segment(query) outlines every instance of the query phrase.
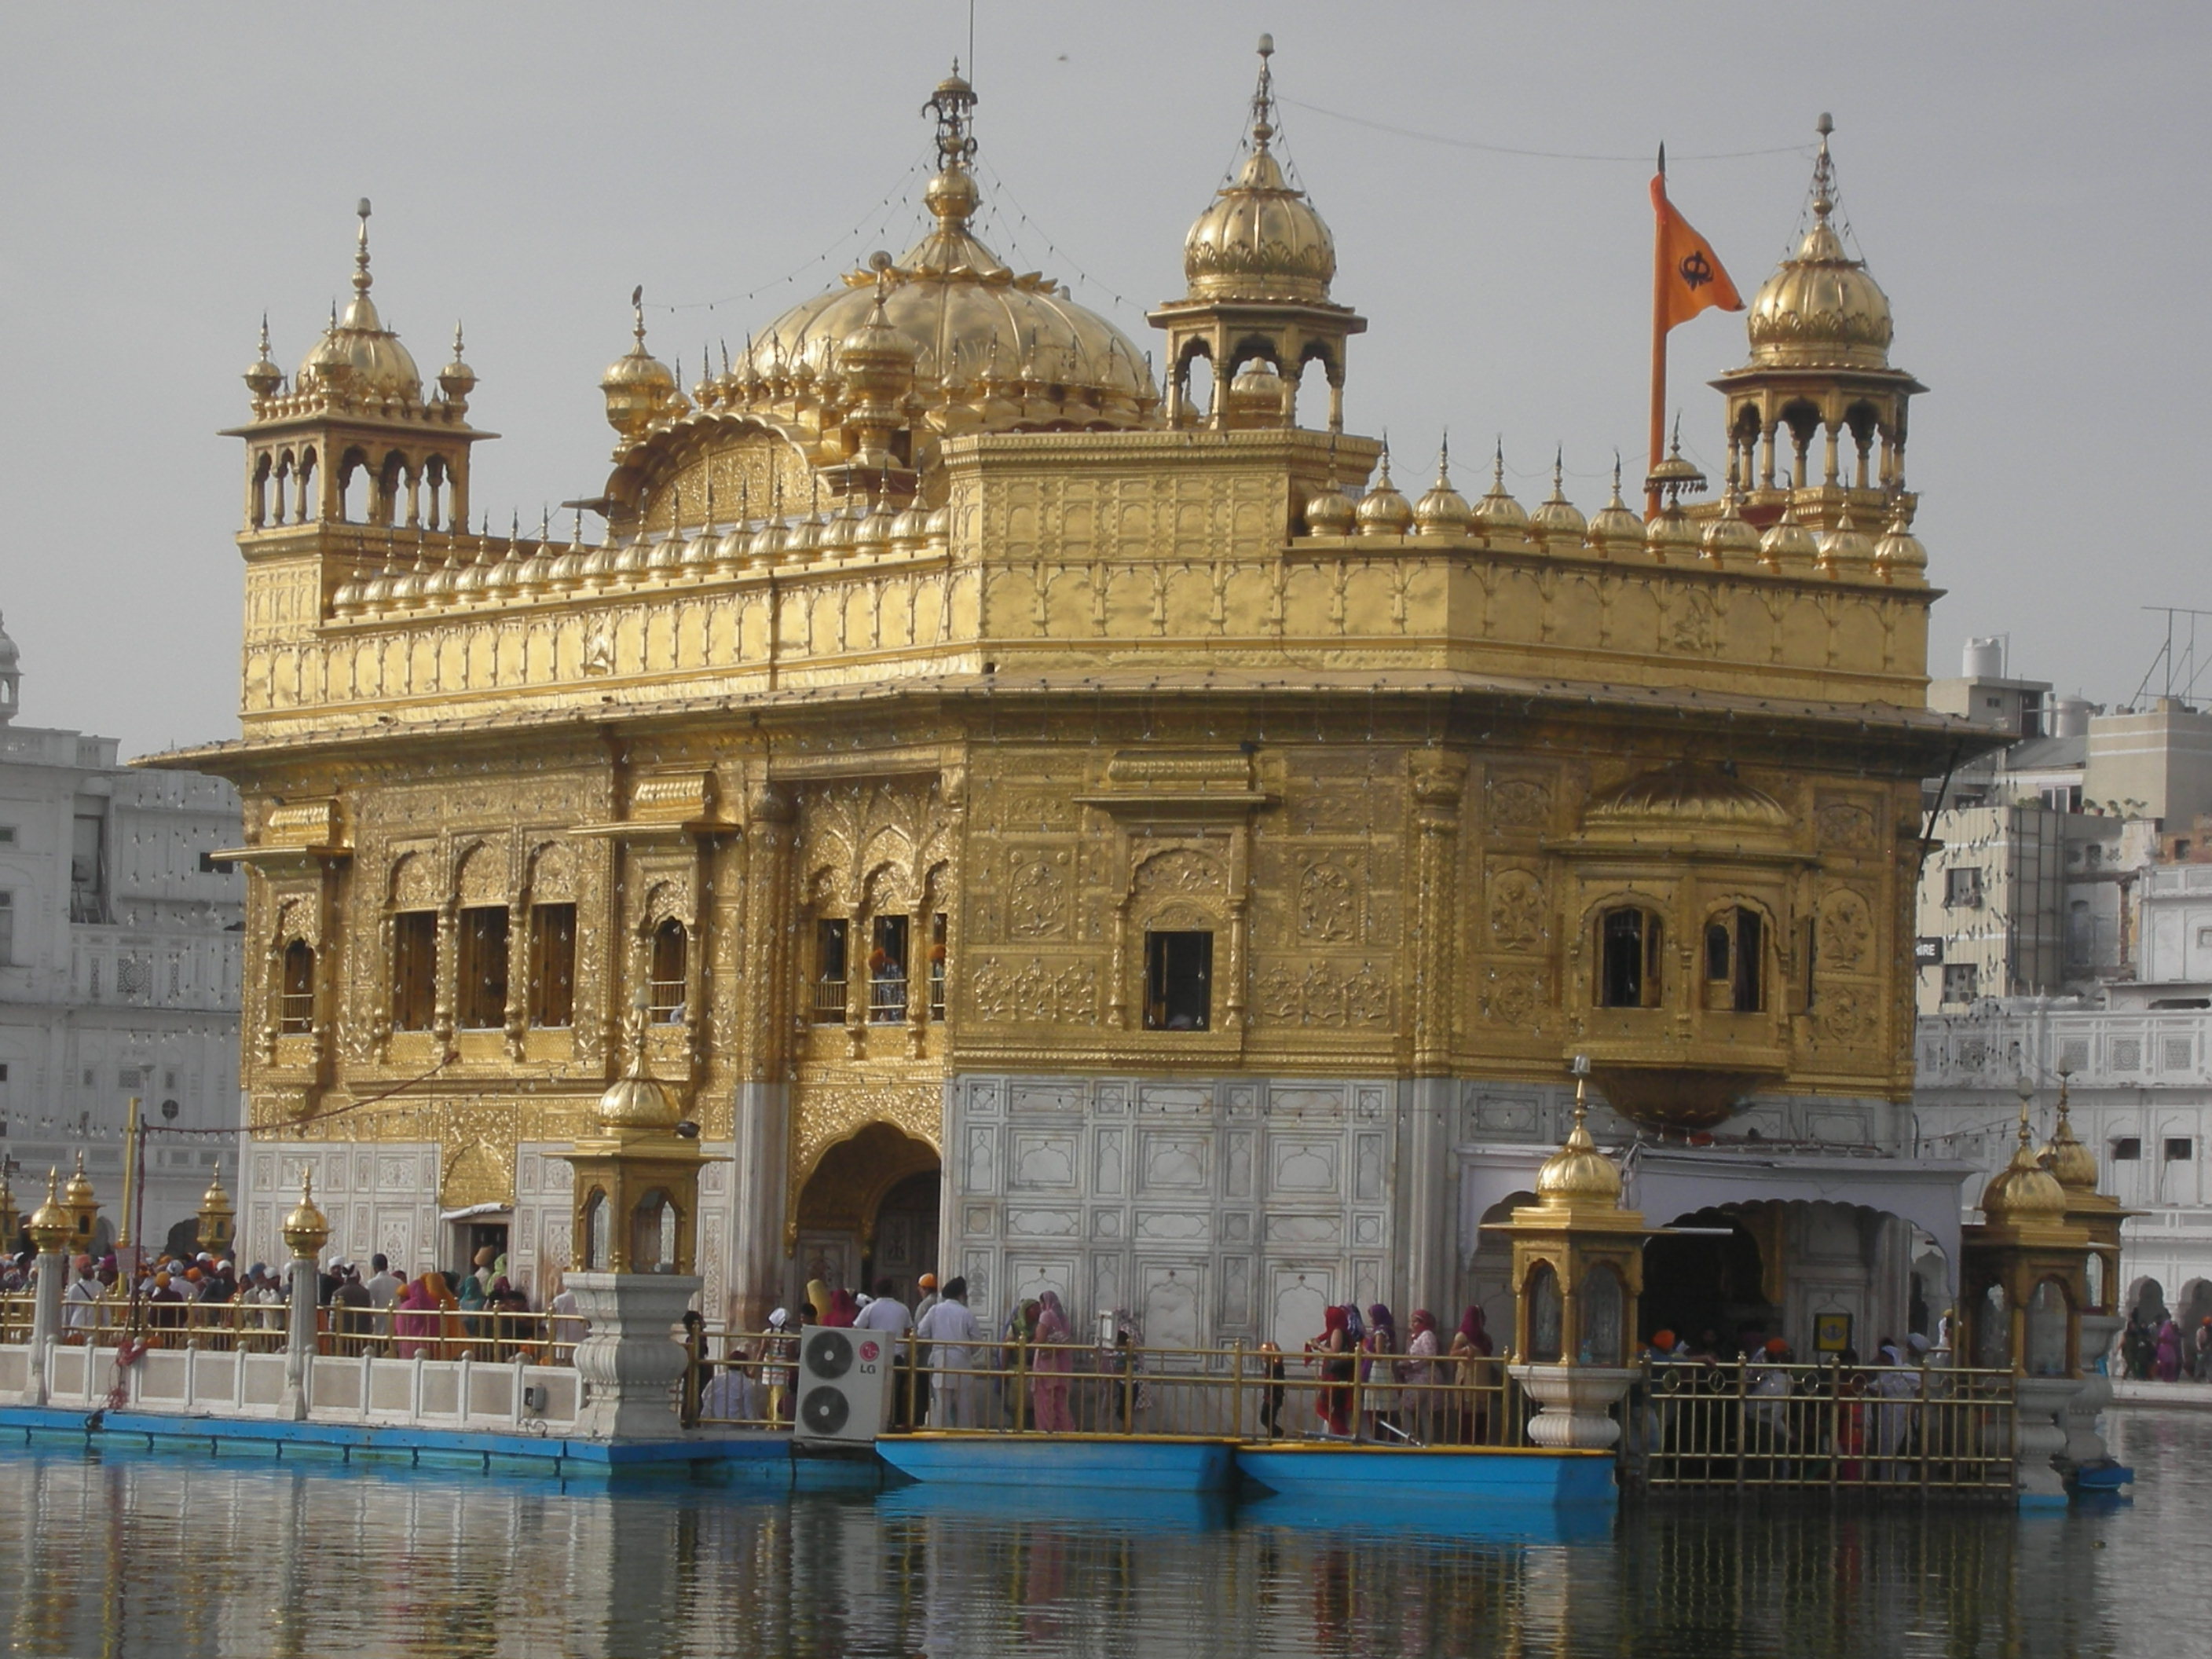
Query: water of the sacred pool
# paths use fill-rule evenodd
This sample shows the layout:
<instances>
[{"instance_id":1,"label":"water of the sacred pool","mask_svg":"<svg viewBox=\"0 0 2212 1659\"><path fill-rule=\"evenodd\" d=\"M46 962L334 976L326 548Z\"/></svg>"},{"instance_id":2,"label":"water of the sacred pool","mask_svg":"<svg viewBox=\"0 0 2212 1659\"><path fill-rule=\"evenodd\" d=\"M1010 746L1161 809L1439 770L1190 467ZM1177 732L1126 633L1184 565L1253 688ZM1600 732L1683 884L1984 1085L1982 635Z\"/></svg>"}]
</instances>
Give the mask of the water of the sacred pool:
<instances>
[{"instance_id":1,"label":"water of the sacred pool","mask_svg":"<svg viewBox=\"0 0 2212 1659\"><path fill-rule=\"evenodd\" d=\"M2138 1471L2134 1500L2035 1516L1985 1505L1694 1499L1632 1504L1586 1523L1409 1514L1405 1505L1100 1496L1070 1491L799 1494L680 1485L626 1492L477 1475L50 1450L0 1453L0 1636L16 1654L131 1656L538 1655L1020 1656L2174 1656L2212 1650L2212 1581L2201 1554L2212 1497L2212 1414L2118 1411L2108 1419L2115 1454Z\"/></svg>"}]
</instances>

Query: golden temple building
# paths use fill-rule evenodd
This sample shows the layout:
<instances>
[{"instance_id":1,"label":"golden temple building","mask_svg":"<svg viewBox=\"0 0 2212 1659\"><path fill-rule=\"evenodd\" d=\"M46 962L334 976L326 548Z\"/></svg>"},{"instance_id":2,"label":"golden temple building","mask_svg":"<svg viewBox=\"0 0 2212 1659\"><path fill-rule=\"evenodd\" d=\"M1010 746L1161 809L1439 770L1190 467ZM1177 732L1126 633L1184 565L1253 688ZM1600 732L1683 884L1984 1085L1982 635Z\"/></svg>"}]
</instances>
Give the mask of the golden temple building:
<instances>
[{"instance_id":1,"label":"golden temple building","mask_svg":"<svg viewBox=\"0 0 2212 1659\"><path fill-rule=\"evenodd\" d=\"M599 540L471 530L475 374L456 353L428 383L374 302L365 203L350 303L289 377L264 349L246 375L243 737L164 759L232 778L246 802L248 930L242 1249L265 1255L304 1170L331 1218L331 1252L418 1271L495 1242L541 1299L574 1255L566 1147L625 1064L631 1027L708 1154L697 1237L708 1312L752 1321L810 1279L964 1273L988 1320L1049 1283L1081 1321L1124 1310L1152 1343L1304 1339L1328 1301L1505 1308L1505 1246L1482 1243L1566 1131L1571 1058L1589 1057L1600 1140L1629 1142L1631 1194L1653 1222L1711 1211L1750 1254L1729 1294L1797 1333L1821 1310L1904 1327L1916 1261L1957 1255L1960 1175L1911 1158L1911 922L1923 779L1975 739L1924 706L1929 587L1903 470L1911 377L1889 363L1889 303L1837 239L1824 135L1808 235L1750 307L1748 360L1723 379L1723 499L1685 507L1697 470L1675 457L1659 515L1543 501L1396 482L1382 445L1342 428L1352 340L1368 324L1334 294L1335 246L1316 204L1285 182L1264 56L1242 170L1204 207L1151 349L976 239L972 88L956 73L937 88L926 234L775 319L688 390L649 350L643 317L600 387L616 438Z\"/></svg>"}]
</instances>

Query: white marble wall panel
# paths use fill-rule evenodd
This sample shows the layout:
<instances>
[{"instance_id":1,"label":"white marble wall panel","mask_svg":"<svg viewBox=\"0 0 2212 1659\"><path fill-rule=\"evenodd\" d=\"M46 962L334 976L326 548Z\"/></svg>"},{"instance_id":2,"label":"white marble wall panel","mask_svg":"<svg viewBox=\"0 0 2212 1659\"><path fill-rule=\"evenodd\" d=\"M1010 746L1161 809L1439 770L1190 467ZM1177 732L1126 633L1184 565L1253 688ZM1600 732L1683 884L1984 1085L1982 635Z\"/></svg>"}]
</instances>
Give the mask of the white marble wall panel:
<instances>
[{"instance_id":1,"label":"white marble wall panel","mask_svg":"<svg viewBox=\"0 0 2212 1659\"><path fill-rule=\"evenodd\" d=\"M1235 1078L1101 1079L962 1076L952 1085L945 1203L946 1261L968 1276L977 1315L996 1328L1015 1301L1048 1282L1061 1293L1079 1329L1090 1333L1100 1316L1119 1312L1136 1321L1148 1343L1302 1342L1319 1331L1324 1303L1357 1294L1365 1302L1393 1298L1395 1217L1400 1200L1394 1081Z\"/></svg>"},{"instance_id":2,"label":"white marble wall panel","mask_svg":"<svg viewBox=\"0 0 2212 1659\"><path fill-rule=\"evenodd\" d=\"M331 1231L323 1260L352 1259L365 1267L370 1257L380 1252L409 1274L439 1265L438 1152L432 1143L253 1142L245 1162L238 1250L240 1261L275 1264L289 1257L281 1236L282 1219L298 1202L303 1176L313 1174L316 1201L329 1220Z\"/></svg>"}]
</instances>

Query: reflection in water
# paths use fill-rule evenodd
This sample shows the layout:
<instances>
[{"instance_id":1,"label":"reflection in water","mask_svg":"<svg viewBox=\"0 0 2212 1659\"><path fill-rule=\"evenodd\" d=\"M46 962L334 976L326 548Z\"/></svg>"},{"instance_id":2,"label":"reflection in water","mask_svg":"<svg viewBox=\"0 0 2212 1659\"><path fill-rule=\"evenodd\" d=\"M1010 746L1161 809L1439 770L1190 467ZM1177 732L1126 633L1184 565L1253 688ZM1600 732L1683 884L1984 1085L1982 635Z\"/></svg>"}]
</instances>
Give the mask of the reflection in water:
<instances>
[{"instance_id":1,"label":"reflection in water","mask_svg":"<svg viewBox=\"0 0 2212 1659\"><path fill-rule=\"evenodd\" d=\"M2212 1486L2212 1419L2121 1414L2115 1450L2143 1474L2135 1504L2026 1518L1989 1508L1730 1504L1723 1495L1629 1510L1619 1522L1564 1533L1539 1514L1443 1536L1417 1510L1091 1499L1078 1492L1031 1492L970 1506L919 1487L876 1497L780 1496L687 1487L618 1493L476 1477L169 1458L0 1455L10 1496L0 1520L0 1618L16 1652L118 1655L557 1654L1053 1656L1437 1655L2079 1655L2172 1658L2212 1626L2212 1594L2194 1559Z\"/></svg>"}]
</instances>

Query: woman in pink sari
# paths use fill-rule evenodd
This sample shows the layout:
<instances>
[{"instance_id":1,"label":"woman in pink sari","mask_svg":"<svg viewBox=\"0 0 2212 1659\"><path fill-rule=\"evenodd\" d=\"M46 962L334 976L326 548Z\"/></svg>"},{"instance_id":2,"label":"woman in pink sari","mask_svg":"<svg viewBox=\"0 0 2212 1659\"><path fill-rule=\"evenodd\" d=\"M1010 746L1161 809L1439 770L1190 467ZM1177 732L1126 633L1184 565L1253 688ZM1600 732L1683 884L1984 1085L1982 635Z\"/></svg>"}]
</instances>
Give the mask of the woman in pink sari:
<instances>
[{"instance_id":1,"label":"woman in pink sari","mask_svg":"<svg viewBox=\"0 0 2212 1659\"><path fill-rule=\"evenodd\" d=\"M1073 1368L1072 1333L1060 1298L1055 1291L1047 1288L1038 1296L1039 1313L1031 1358L1033 1423L1040 1432L1073 1432L1076 1426L1069 1405L1069 1374Z\"/></svg>"},{"instance_id":2,"label":"woman in pink sari","mask_svg":"<svg viewBox=\"0 0 2212 1659\"><path fill-rule=\"evenodd\" d=\"M448 1335L445 1310L457 1306L441 1273L425 1271L409 1285L396 1308L392 1322L398 1358L447 1358L444 1339Z\"/></svg>"}]
</instances>

